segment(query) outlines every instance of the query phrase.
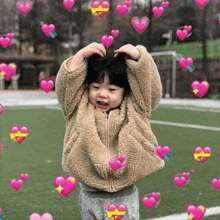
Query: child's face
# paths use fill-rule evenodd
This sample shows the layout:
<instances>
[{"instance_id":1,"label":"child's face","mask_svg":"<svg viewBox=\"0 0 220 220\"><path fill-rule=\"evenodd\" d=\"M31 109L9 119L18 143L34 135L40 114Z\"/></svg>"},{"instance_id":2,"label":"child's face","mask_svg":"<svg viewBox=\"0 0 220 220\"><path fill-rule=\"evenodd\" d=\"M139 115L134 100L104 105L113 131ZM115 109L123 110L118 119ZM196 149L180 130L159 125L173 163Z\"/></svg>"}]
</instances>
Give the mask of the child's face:
<instances>
[{"instance_id":1,"label":"child's face","mask_svg":"<svg viewBox=\"0 0 220 220\"><path fill-rule=\"evenodd\" d=\"M106 112L107 110L115 108L120 105L123 99L124 93L124 88L121 88L115 85L109 85L109 79L107 75L105 75L103 83L91 83L89 87L89 99L92 104L99 110ZM108 104L109 105L105 106L100 105L96 102L101 101L102 101Z\"/></svg>"}]
</instances>

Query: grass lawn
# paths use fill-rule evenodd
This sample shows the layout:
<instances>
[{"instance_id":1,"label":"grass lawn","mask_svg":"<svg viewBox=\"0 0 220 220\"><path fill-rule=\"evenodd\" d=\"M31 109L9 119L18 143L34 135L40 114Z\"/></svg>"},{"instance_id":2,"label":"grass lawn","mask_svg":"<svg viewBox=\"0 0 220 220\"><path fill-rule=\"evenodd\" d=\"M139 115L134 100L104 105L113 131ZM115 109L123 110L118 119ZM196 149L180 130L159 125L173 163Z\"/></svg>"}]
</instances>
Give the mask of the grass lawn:
<instances>
[{"instance_id":1,"label":"grass lawn","mask_svg":"<svg viewBox=\"0 0 220 220\"><path fill-rule=\"evenodd\" d=\"M79 185L68 198L61 197L55 189L54 178L58 175L67 176L61 166L61 162L65 124L61 111L52 109L16 109L6 108L0 119L1 128L0 141L4 145L3 152L0 158L1 179L0 180L0 205L3 210L3 214L6 220L27 220L31 214L35 212L41 214L48 212L52 214L55 220L81 220L78 202L80 189ZM166 163L165 168L159 172L144 179L137 183L139 191L140 203L140 215L141 219L155 218L172 214L186 212L186 209L189 204L199 205L204 204L206 208L211 207L220 206L220 191L216 191L210 182L214 178L220 179L219 162L220 155L219 146L219 131L213 131L164 125L152 124L152 129L156 136L160 145L169 145L171 149L172 160ZM205 112L201 112L163 108L159 108L152 116L151 120L157 120L220 127L220 113ZM29 126L30 132L26 140L21 144L16 143L9 139L10 128L13 126ZM213 154L206 164L201 164L193 159L193 154L194 148L199 145L212 147ZM160 192L162 197L161 202L159 206L149 211L143 206L142 199L144 195L154 191ZM173 179L176 174L188 171L192 169L196 170L191 176L191 183L180 189L174 184ZM16 192L11 188L10 183L11 179L20 179L20 173L29 173L29 178L24 184L23 188ZM220 220L220 215L203 218L206 220Z\"/></svg>"},{"instance_id":2,"label":"grass lawn","mask_svg":"<svg viewBox=\"0 0 220 220\"><path fill-rule=\"evenodd\" d=\"M171 47L162 46L153 48L154 53L155 52L168 51L176 51L178 55L179 54L182 54L183 57L190 57L194 59L202 59L202 43L200 42L194 42L190 43L181 43L176 45L172 45ZM220 57L220 49L219 51L220 41L218 40L215 40L211 41L207 41L207 46L206 44L207 52L207 58L216 58Z\"/></svg>"}]
</instances>

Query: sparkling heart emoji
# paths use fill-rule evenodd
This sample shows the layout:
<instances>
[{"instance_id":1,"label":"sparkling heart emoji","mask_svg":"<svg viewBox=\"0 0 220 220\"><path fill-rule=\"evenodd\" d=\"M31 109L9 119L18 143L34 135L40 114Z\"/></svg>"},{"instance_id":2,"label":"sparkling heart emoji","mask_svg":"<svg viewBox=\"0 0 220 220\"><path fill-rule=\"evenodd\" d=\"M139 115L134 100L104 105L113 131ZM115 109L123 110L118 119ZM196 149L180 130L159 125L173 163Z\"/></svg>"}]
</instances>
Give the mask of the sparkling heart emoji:
<instances>
[{"instance_id":1,"label":"sparkling heart emoji","mask_svg":"<svg viewBox=\"0 0 220 220\"><path fill-rule=\"evenodd\" d=\"M192 87L194 93L201 98L203 96L204 96L207 91L208 91L209 87L209 83L206 81L202 81L200 84L198 81L194 81L191 86L191 89Z\"/></svg>"},{"instance_id":2,"label":"sparkling heart emoji","mask_svg":"<svg viewBox=\"0 0 220 220\"><path fill-rule=\"evenodd\" d=\"M23 2L24 1L18 1L16 4L17 8L22 15L25 16L31 11L32 7L32 3L31 1L27 1Z\"/></svg>"},{"instance_id":3,"label":"sparkling heart emoji","mask_svg":"<svg viewBox=\"0 0 220 220\"><path fill-rule=\"evenodd\" d=\"M193 64L193 60L194 59L190 58L185 59L187 58L181 58L179 61L180 64L184 71L187 71L190 64L191 66Z\"/></svg>"},{"instance_id":4,"label":"sparkling heart emoji","mask_svg":"<svg viewBox=\"0 0 220 220\"><path fill-rule=\"evenodd\" d=\"M0 103L0 117L2 113L3 113L4 109L2 105Z\"/></svg>"},{"instance_id":5,"label":"sparkling heart emoji","mask_svg":"<svg viewBox=\"0 0 220 220\"><path fill-rule=\"evenodd\" d=\"M107 36L109 37L105 36L102 36L101 39L101 41L107 48L110 47L111 44L113 43L114 39L112 36Z\"/></svg>"},{"instance_id":6,"label":"sparkling heart emoji","mask_svg":"<svg viewBox=\"0 0 220 220\"><path fill-rule=\"evenodd\" d=\"M164 160L165 158L165 154L169 154L170 152L170 148L168 146L160 147L162 146L158 146L156 147L155 148L156 152L159 157Z\"/></svg>"},{"instance_id":7,"label":"sparkling heart emoji","mask_svg":"<svg viewBox=\"0 0 220 220\"><path fill-rule=\"evenodd\" d=\"M112 30L111 33L114 38L118 37L119 33L119 30Z\"/></svg>"},{"instance_id":8,"label":"sparkling heart emoji","mask_svg":"<svg viewBox=\"0 0 220 220\"><path fill-rule=\"evenodd\" d=\"M9 37L5 37L4 39L4 37L0 37L0 43L3 48L7 48L9 46L10 42L10 38Z\"/></svg>"},{"instance_id":9,"label":"sparkling heart emoji","mask_svg":"<svg viewBox=\"0 0 220 220\"><path fill-rule=\"evenodd\" d=\"M163 1L162 3L162 7L165 9L169 6L169 2L167 1Z\"/></svg>"},{"instance_id":10,"label":"sparkling heart emoji","mask_svg":"<svg viewBox=\"0 0 220 220\"><path fill-rule=\"evenodd\" d=\"M220 190L220 179L216 180L218 179L213 179L212 182L213 187L217 190Z\"/></svg>"},{"instance_id":11,"label":"sparkling heart emoji","mask_svg":"<svg viewBox=\"0 0 220 220\"><path fill-rule=\"evenodd\" d=\"M162 16L163 12L164 12L164 8L162 7L157 8L159 7L153 7L153 12L156 17L158 17Z\"/></svg>"},{"instance_id":12,"label":"sparkling heart emoji","mask_svg":"<svg viewBox=\"0 0 220 220\"><path fill-rule=\"evenodd\" d=\"M201 163L205 163L210 157L212 153L212 151L210 147L206 147L203 149L200 147L196 147L194 150L194 159L201 162Z\"/></svg>"},{"instance_id":13,"label":"sparkling heart emoji","mask_svg":"<svg viewBox=\"0 0 220 220\"><path fill-rule=\"evenodd\" d=\"M20 176L22 180L22 181L26 181L28 179L29 175L27 173L25 174L21 174Z\"/></svg>"},{"instance_id":14,"label":"sparkling heart emoji","mask_svg":"<svg viewBox=\"0 0 220 220\"><path fill-rule=\"evenodd\" d=\"M26 139L29 134L29 132L28 128L24 126L25 127L21 127L19 130L19 127L13 127L11 128L10 139L20 144Z\"/></svg>"},{"instance_id":15,"label":"sparkling heart emoji","mask_svg":"<svg viewBox=\"0 0 220 220\"><path fill-rule=\"evenodd\" d=\"M132 20L132 24L136 31L140 34L141 34L145 31L149 24L149 21L148 17L142 17L141 19L137 17L133 17Z\"/></svg>"},{"instance_id":16,"label":"sparkling heart emoji","mask_svg":"<svg viewBox=\"0 0 220 220\"><path fill-rule=\"evenodd\" d=\"M11 180L11 187L16 191L20 190L20 189L23 185L23 181L22 180L18 180L15 179Z\"/></svg>"},{"instance_id":17,"label":"sparkling heart emoji","mask_svg":"<svg viewBox=\"0 0 220 220\"><path fill-rule=\"evenodd\" d=\"M75 4L74 0L63 0L63 3L66 9L70 10L74 5Z\"/></svg>"},{"instance_id":18,"label":"sparkling heart emoji","mask_svg":"<svg viewBox=\"0 0 220 220\"><path fill-rule=\"evenodd\" d=\"M47 37L50 37L52 31L53 32L55 30L55 26L52 24L49 25L45 24L41 26L41 28L44 33Z\"/></svg>"},{"instance_id":19,"label":"sparkling heart emoji","mask_svg":"<svg viewBox=\"0 0 220 220\"><path fill-rule=\"evenodd\" d=\"M127 209L126 205L123 203L122 203L118 205L114 203L110 204L108 206L107 216L111 219L114 220L119 220L121 219L126 215Z\"/></svg>"},{"instance_id":20,"label":"sparkling heart emoji","mask_svg":"<svg viewBox=\"0 0 220 220\"><path fill-rule=\"evenodd\" d=\"M108 1L98 2L100 1L95 1L92 3L92 7L91 9L92 13L94 16L98 16L99 18L103 18L109 10L110 6L109 2Z\"/></svg>"},{"instance_id":21,"label":"sparkling heart emoji","mask_svg":"<svg viewBox=\"0 0 220 220\"><path fill-rule=\"evenodd\" d=\"M206 209L204 205L199 205L201 206L196 207L193 205L189 205L187 208L188 218L192 220L201 220L204 216L206 212Z\"/></svg>"},{"instance_id":22,"label":"sparkling heart emoji","mask_svg":"<svg viewBox=\"0 0 220 220\"><path fill-rule=\"evenodd\" d=\"M71 175L69 176L65 179L63 176L59 176L55 178L54 183L55 186L57 191L64 197L68 197L76 187L77 183L77 181L75 177Z\"/></svg>"},{"instance_id":23,"label":"sparkling heart emoji","mask_svg":"<svg viewBox=\"0 0 220 220\"><path fill-rule=\"evenodd\" d=\"M29 220L53 220L53 216L49 213L45 213L41 216L37 213L33 213L29 216Z\"/></svg>"},{"instance_id":24,"label":"sparkling heart emoji","mask_svg":"<svg viewBox=\"0 0 220 220\"><path fill-rule=\"evenodd\" d=\"M202 9L208 4L209 0L195 0L196 4Z\"/></svg>"},{"instance_id":25,"label":"sparkling heart emoji","mask_svg":"<svg viewBox=\"0 0 220 220\"><path fill-rule=\"evenodd\" d=\"M3 76L5 80L10 80L12 76L14 76L16 74L17 68L15 64L13 63L11 63L7 65L3 63L0 65L0 72L2 72L3 70L4 74Z\"/></svg>"},{"instance_id":26,"label":"sparkling heart emoji","mask_svg":"<svg viewBox=\"0 0 220 220\"><path fill-rule=\"evenodd\" d=\"M49 93L53 87L54 86L54 82L52 80L46 81L47 80L42 80L40 83L42 89L47 93Z\"/></svg>"},{"instance_id":27,"label":"sparkling heart emoji","mask_svg":"<svg viewBox=\"0 0 220 220\"><path fill-rule=\"evenodd\" d=\"M127 5L125 4L121 5L119 3L116 8L117 12L121 15L123 15L129 11L127 10L129 10Z\"/></svg>"}]
</instances>

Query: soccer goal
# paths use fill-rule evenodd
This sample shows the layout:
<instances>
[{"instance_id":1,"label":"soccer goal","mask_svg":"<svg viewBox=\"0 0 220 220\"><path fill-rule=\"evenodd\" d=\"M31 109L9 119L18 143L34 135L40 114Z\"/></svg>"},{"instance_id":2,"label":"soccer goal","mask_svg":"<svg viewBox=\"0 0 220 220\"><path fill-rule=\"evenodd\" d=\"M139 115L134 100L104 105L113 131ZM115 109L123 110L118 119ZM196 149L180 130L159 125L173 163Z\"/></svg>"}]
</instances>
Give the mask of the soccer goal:
<instances>
[{"instance_id":1,"label":"soccer goal","mask_svg":"<svg viewBox=\"0 0 220 220\"><path fill-rule=\"evenodd\" d=\"M171 87L172 89L172 93L170 90L170 82L168 79L166 82L166 91L163 91L164 94L165 92L165 97L168 98L173 97L171 98L175 98L176 96L176 62L178 59L177 53L174 51L168 51L164 52L153 52L149 54L155 59L154 60L158 68L157 62L157 58L156 60L154 57L163 57L164 60L165 56L172 56L172 77L170 77L172 85ZM160 68L157 69L160 71Z\"/></svg>"}]
</instances>

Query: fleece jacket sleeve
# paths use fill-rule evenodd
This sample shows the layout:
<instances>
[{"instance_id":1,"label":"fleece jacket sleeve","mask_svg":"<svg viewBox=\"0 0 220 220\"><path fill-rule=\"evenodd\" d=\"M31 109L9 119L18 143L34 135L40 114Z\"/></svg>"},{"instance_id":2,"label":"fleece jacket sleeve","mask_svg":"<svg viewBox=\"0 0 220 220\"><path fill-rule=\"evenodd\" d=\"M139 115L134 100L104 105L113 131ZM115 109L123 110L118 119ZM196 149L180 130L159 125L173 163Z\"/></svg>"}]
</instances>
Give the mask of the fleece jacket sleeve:
<instances>
[{"instance_id":1,"label":"fleece jacket sleeve","mask_svg":"<svg viewBox=\"0 0 220 220\"><path fill-rule=\"evenodd\" d=\"M57 75L55 85L55 89L58 99L58 101L62 108L62 112L65 118L68 119L68 118L77 108L81 99L84 90L84 86L85 86L83 83L86 77L87 71L87 67L85 59L82 64L78 66L78 68L73 71L72 71L67 67L69 67L69 63L73 57L70 57L62 63Z\"/></svg>"},{"instance_id":2,"label":"fleece jacket sleeve","mask_svg":"<svg viewBox=\"0 0 220 220\"><path fill-rule=\"evenodd\" d=\"M135 109L149 118L151 114L157 108L161 97L162 97L162 85L160 76L157 68L155 63L153 59L144 46L139 45L135 47L140 51L140 57L138 61L133 60L131 59L127 59L128 71L128 79L132 92L131 97L133 102L137 104L138 109Z\"/></svg>"}]
</instances>

